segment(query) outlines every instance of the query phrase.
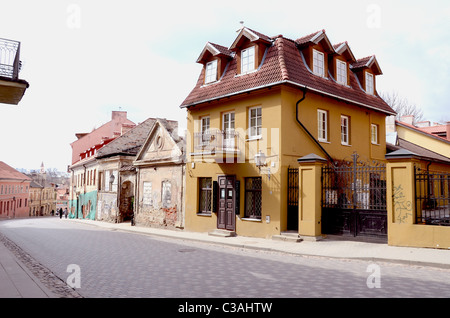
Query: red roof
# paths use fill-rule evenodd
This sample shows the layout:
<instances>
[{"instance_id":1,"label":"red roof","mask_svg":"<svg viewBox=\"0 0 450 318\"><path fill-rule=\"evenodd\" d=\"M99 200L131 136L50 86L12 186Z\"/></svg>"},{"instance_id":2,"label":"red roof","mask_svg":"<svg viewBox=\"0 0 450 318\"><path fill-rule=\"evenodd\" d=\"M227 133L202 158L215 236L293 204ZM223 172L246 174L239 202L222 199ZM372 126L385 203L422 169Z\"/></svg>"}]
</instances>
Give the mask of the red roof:
<instances>
[{"instance_id":1,"label":"red roof","mask_svg":"<svg viewBox=\"0 0 450 318\"><path fill-rule=\"evenodd\" d=\"M323 78L314 74L305 64L304 60L295 42L301 41L301 44L312 39L318 32L294 41L281 36L271 38L273 44L268 47L260 67L257 71L244 75L237 76L237 67L236 56L231 59L225 73L219 81L203 86L204 68L202 70L195 87L179 107L189 107L202 103L270 86L283 84L301 87L307 87L307 89L362 106L380 111L389 114L395 114L394 110L383 101L379 96L369 95L362 89L355 74L350 71L350 87L339 84L330 78Z\"/></svg>"},{"instance_id":2,"label":"red roof","mask_svg":"<svg viewBox=\"0 0 450 318\"><path fill-rule=\"evenodd\" d=\"M8 179L21 180L31 181L31 178L21 173L15 169L8 165L2 161L0 161L0 179Z\"/></svg>"}]
</instances>

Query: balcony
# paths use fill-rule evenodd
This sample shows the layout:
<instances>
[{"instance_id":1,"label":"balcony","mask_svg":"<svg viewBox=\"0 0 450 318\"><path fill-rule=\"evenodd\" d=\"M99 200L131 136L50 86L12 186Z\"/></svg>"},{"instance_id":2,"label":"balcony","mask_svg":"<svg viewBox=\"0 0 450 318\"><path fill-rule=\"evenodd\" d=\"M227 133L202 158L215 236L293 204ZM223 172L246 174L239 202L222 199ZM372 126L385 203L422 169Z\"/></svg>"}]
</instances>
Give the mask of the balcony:
<instances>
[{"instance_id":1,"label":"balcony","mask_svg":"<svg viewBox=\"0 0 450 318\"><path fill-rule=\"evenodd\" d=\"M27 81L19 79L19 72L21 67L20 54L20 42L0 38L0 103L17 105L20 101L29 85Z\"/></svg>"},{"instance_id":2,"label":"balcony","mask_svg":"<svg viewBox=\"0 0 450 318\"><path fill-rule=\"evenodd\" d=\"M194 151L192 154L193 156L198 155L211 155L215 156L216 161L221 158L228 157L234 157L241 154L240 136L238 132L234 130L228 130L224 131L220 130L210 130L207 132L202 132L194 133Z\"/></svg>"}]
</instances>

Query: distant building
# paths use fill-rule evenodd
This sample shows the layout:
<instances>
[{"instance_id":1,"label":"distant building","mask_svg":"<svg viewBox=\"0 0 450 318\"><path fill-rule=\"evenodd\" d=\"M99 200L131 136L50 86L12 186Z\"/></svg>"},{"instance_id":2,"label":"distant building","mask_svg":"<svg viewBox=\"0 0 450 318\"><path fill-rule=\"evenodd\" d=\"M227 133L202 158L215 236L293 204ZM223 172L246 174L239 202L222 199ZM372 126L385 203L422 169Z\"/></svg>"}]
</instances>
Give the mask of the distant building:
<instances>
[{"instance_id":1,"label":"distant building","mask_svg":"<svg viewBox=\"0 0 450 318\"><path fill-rule=\"evenodd\" d=\"M29 192L31 179L0 160L0 218L10 218L25 217L29 216Z\"/></svg>"}]
</instances>

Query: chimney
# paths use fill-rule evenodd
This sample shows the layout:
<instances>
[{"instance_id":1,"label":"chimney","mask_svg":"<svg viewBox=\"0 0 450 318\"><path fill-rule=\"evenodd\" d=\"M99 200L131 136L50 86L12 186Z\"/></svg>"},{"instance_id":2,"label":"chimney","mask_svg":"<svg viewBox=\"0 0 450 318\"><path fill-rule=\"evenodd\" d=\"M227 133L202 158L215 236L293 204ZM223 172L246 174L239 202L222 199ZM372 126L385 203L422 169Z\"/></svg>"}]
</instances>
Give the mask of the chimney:
<instances>
[{"instance_id":1,"label":"chimney","mask_svg":"<svg viewBox=\"0 0 450 318\"><path fill-rule=\"evenodd\" d=\"M413 126L414 124L414 115L405 115L400 117L400 121Z\"/></svg>"},{"instance_id":2,"label":"chimney","mask_svg":"<svg viewBox=\"0 0 450 318\"><path fill-rule=\"evenodd\" d=\"M122 119L127 119L127 112L125 111L112 111L112 120L114 121L115 119L124 118Z\"/></svg>"},{"instance_id":3,"label":"chimney","mask_svg":"<svg viewBox=\"0 0 450 318\"><path fill-rule=\"evenodd\" d=\"M391 133L396 131L395 122L395 118L397 118L393 115L386 117L386 133Z\"/></svg>"},{"instance_id":4,"label":"chimney","mask_svg":"<svg viewBox=\"0 0 450 318\"><path fill-rule=\"evenodd\" d=\"M132 124L122 124L121 127L121 135L125 134L127 132L136 126Z\"/></svg>"},{"instance_id":5,"label":"chimney","mask_svg":"<svg viewBox=\"0 0 450 318\"><path fill-rule=\"evenodd\" d=\"M446 139L450 141L450 121L447 121L446 124Z\"/></svg>"}]
</instances>

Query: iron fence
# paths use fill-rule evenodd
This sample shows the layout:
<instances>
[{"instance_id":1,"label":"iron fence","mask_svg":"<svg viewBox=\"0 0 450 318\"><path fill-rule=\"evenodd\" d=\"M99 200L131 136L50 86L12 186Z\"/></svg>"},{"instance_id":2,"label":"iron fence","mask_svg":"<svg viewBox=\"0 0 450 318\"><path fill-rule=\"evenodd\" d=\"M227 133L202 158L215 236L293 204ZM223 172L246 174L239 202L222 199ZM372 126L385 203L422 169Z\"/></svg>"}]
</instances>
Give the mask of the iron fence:
<instances>
[{"instance_id":1,"label":"iron fence","mask_svg":"<svg viewBox=\"0 0 450 318\"><path fill-rule=\"evenodd\" d=\"M18 74L20 70L21 65L20 58L20 42L11 40L5 39L0 38L0 76L10 78L15 80L18 79Z\"/></svg>"},{"instance_id":2,"label":"iron fence","mask_svg":"<svg viewBox=\"0 0 450 318\"><path fill-rule=\"evenodd\" d=\"M416 224L439 225L443 225L450 226L450 172L439 172L424 170L417 167L415 169L415 192L416 214Z\"/></svg>"}]
</instances>

